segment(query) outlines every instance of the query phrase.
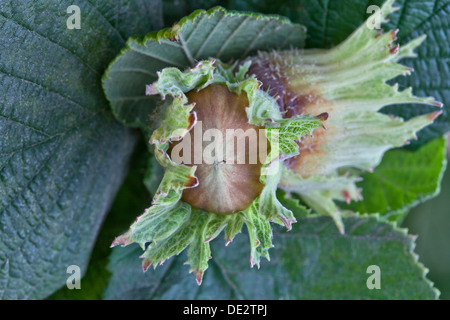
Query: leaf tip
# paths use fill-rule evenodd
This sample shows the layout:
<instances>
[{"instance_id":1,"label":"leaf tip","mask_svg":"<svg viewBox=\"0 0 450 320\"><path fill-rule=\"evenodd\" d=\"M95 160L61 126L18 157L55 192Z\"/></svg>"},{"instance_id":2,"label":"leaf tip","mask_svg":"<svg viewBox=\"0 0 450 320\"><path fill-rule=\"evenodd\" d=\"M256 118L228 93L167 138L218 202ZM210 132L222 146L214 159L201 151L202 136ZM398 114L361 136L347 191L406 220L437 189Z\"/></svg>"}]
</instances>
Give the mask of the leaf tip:
<instances>
[{"instance_id":1,"label":"leaf tip","mask_svg":"<svg viewBox=\"0 0 450 320\"><path fill-rule=\"evenodd\" d=\"M195 278L195 279L199 287L202 283L203 277L204 272L200 270L196 270L195 272L194 270Z\"/></svg>"},{"instance_id":2,"label":"leaf tip","mask_svg":"<svg viewBox=\"0 0 450 320\"><path fill-rule=\"evenodd\" d=\"M146 85L146 89L145 94L148 96L152 95L156 95L158 92L155 85L153 84L149 85Z\"/></svg>"},{"instance_id":3,"label":"leaf tip","mask_svg":"<svg viewBox=\"0 0 450 320\"><path fill-rule=\"evenodd\" d=\"M124 247L134 242L132 240L128 238L128 234L130 234L127 232L115 238L111 245L110 244L110 248L112 248L116 246L120 245L123 247Z\"/></svg>"},{"instance_id":4,"label":"leaf tip","mask_svg":"<svg viewBox=\"0 0 450 320\"><path fill-rule=\"evenodd\" d=\"M146 259L142 261L142 268L143 272L146 272L151 265L152 265L153 261L151 260Z\"/></svg>"},{"instance_id":5,"label":"leaf tip","mask_svg":"<svg viewBox=\"0 0 450 320\"><path fill-rule=\"evenodd\" d=\"M292 230L292 223L296 223L298 221L294 218L295 219L291 219L284 217L278 217L282 222L284 225L288 230L288 231Z\"/></svg>"}]
</instances>

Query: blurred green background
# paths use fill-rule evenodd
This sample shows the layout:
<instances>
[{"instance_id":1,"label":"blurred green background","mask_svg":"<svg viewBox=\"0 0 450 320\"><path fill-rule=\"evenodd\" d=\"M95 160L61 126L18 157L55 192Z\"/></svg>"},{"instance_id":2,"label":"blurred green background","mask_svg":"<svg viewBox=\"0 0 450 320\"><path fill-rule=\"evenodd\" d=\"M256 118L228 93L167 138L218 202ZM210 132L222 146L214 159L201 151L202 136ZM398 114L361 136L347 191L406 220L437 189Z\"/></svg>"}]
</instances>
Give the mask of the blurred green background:
<instances>
[{"instance_id":1,"label":"blurred green background","mask_svg":"<svg viewBox=\"0 0 450 320\"><path fill-rule=\"evenodd\" d=\"M416 243L417 245L415 251L419 256L419 260L430 270L427 276L441 292L440 300L450 300L450 221L450 171L448 167L441 183L441 191L440 195L433 199L423 203L412 209L403 223L403 227L409 228L409 233L418 236ZM447 152L447 159L449 159L450 149L450 143Z\"/></svg>"}]
</instances>

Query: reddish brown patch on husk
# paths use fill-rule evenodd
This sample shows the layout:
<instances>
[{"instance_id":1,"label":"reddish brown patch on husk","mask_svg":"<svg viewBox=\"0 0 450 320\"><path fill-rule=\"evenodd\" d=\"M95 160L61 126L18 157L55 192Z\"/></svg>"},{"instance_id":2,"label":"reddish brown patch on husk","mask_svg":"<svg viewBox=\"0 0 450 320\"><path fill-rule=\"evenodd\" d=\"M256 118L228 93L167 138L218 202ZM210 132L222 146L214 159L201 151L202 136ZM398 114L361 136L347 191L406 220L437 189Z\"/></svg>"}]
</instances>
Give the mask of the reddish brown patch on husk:
<instances>
[{"instance_id":1,"label":"reddish brown patch on husk","mask_svg":"<svg viewBox=\"0 0 450 320\"><path fill-rule=\"evenodd\" d=\"M348 190L342 190L342 192L341 193L347 204L349 204L351 201L351 196Z\"/></svg>"},{"instance_id":2,"label":"reddish brown patch on husk","mask_svg":"<svg viewBox=\"0 0 450 320\"><path fill-rule=\"evenodd\" d=\"M391 36L393 41L397 40L397 37L396 37L399 31L399 29L393 29L395 30L391 30L390 33Z\"/></svg>"},{"instance_id":3,"label":"reddish brown patch on husk","mask_svg":"<svg viewBox=\"0 0 450 320\"><path fill-rule=\"evenodd\" d=\"M436 112L435 112L428 114L428 119L431 121L433 121L444 112L442 111L438 111Z\"/></svg>"},{"instance_id":4,"label":"reddish brown patch on husk","mask_svg":"<svg viewBox=\"0 0 450 320\"><path fill-rule=\"evenodd\" d=\"M142 261L142 269L145 273L152 264L152 261L150 260L145 259L145 260Z\"/></svg>"},{"instance_id":5,"label":"reddish brown patch on husk","mask_svg":"<svg viewBox=\"0 0 450 320\"><path fill-rule=\"evenodd\" d=\"M319 87L311 85L294 88L291 83L291 76L288 75L289 66L278 66L279 62L275 60L267 59L254 58L247 74L253 74L262 83L261 88L275 98L279 106L284 118L289 118L297 115L306 114L317 114L328 111L317 107L325 105L330 105L330 102L323 97ZM299 77L302 75L295 75Z\"/></svg>"},{"instance_id":6,"label":"reddish brown patch on husk","mask_svg":"<svg viewBox=\"0 0 450 320\"><path fill-rule=\"evenodd\" d=\"M285 165L289 168L295 173L305 177L309 176L313 174L319 169L318 165L320 162L320 158L325 155L325 151L321 148L327 140L328 129L323 128L319 128L314 131L314 136L307 135L302 137L300 141L296 141L299 147L299 155L288 159L285 161Z\"/></svg>"},{"instance_id":7,"label":"reddish brown patch on husk","mask_svg":"<svg viewBox=\"0 0 450 320\"><path fill-rule=\"evenodd\" d=\"M394 55L394 54L398 53L399 49L399 44L397 44L397 45L390 49L390 54Z\"/></svg>"},{"instance_id":8,"label":"reddish brown patch on husk","mask_svg":"<svg viewBox=\"0 0 450 320\"><path fill-rule=\"evenodd\" d=\"M330 115L326 112L322 113L315 117L318 119L322 121L323 122L327 120L329 116Z\"/></svg>"},{"instance_id":9,"label":"reddish brown patch on husk","mask_svg":"<svg viewBox=\"0 0 450 320\"><path fill-rule=\"evenodd\" d=\"M290 75L292 66L284 64L275 57L274 59L266 58L256 57L252 59L252 64L249 69L249 74L253 74L262 84L261 88L267 92L276 99L284 118L288 118L304 114L313 114L323 121L327 120L330 115L331 118L334 111L334 103L324 98L320 87L316 85L306 84L297 84L295 81L301 79L301 74ZM296 141L299 146L300 155L286 160L285 164L296 173L306 177L313 174L319 170L318 165L325 152L322 147L327 141L327 136L333 133L333 127L326 122L323 127L315 130L313 136L304 136L300 141Z\"/></svg>"},{"instance_id":10,"label":"reddish brown patch on husk","mask_svg":"<svg viewBox=\"0 0 450 320\"><path fill-rule=\"evenodd\" d=\"M265 91L275 98L280 106L280 112L287 112L287 107L286 102L289 101L289 94L286 90L286 84L281 74L273 72L272 68L272 61L268 60L264 60L255 58L250 67L247 74L255 75L258 80L262 83L261 89Z\"/></svg>"},{"instance_id":11,"label":"reddish brown patch on husk","mask_svg":"<svg viewBox=\"0 0 450 320\"><path fill-rule=\"evenodd\" d=\"M322 100L321 96L317 93L315 89L313 89L307 93L295 95L291 93L291 89L288 89L288 93L285 98L290 100L286 101L287 111L284 118L289 118L294 116L303 114L310 113L311 106L316 105Z\"/></svg>"}]
</instances>

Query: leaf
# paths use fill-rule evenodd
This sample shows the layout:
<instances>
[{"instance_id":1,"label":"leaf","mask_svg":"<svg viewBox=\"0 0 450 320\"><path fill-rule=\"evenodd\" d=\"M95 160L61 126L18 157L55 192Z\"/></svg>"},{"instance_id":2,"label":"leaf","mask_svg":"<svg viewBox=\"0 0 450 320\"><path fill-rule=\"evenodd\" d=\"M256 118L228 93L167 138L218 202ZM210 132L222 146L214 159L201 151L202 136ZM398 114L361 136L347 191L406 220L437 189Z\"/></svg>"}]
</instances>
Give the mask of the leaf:
<instances>
[{"instance_id":1,"label":"leaf","mask_svg":"<svg viewBox=\"0 0 450 320\"><path fill-rule=\"evenodd\" d=\"M65 286L53 294L49 299L56 300L84 300L101 299L103 292L107 285L110 273L107 269L108 259L111 252L110 246L112 239L122 232L126 230L135 219L137 215L143 212L151 204L151 196L143 185L143 179L146 168L150 168L156 172L158 168L147 167L147 158L149 154L145 145L144 141L140 138L137 143L130 161L130 169L123 183L118 192L102 226L96 241L86 273L81 280L81 286L82 290L70 290Z\"/></svg>"},{"instance_id":2,"label":"leaf","mask_svg":"<svg viewBox=\"0 0 450 320\"><path fill-rule=\"evenodd\" d=\"M280 125L265 129L269 141L277 141L277 152L273 152L274 154L267 157L271 160L278 157L282 154L285 159L292 157L299 154L299 146L296 141L300 141L303 136L308 135L312 135L314 130L323 126L323 120L322 118L309 115L303 115L290 118L277 120L275 121ZM273 144L271 148L275 148Z\"/></svg>"},{"instance_id":3,"label":"leaf","mask_svg":"<svg viewBox=\"0 0 450 320\"><path fill-rule=\"evenodd\" d=\"M97 238L96 242L86 274L82 279L82 290L70 290L64 287L51 296L50 299L58 300L65 299L101 299L103 292L107 285L111 273L107 270L108 258L111 252L110 245L115 236L129 227L130 223L134 221L137 214L143 212L150 204L151 200L151 196L143 186L143 178L146 168L153 168L147 165L146 157L150 156L143 141L139 141L131 159L130 170L116 197ZM157 173L157 167L153 169Z\"/></svg>"},{"instance_id":4,"label":"leaf","mask_svg":"<svg viewBox=\"0 0 450 320\"><path fill-rule=\"evenodd\" d=\"M396 220L405 216L407 210L416 205L439 194L440 190L440 183L446 167L446 138L438 138L428 143L414 152L409 150L397 149L389 151L385 154L381 163L375 169L372 173L368 172L362 175L363 181L356 185L362 189L363 201L354 201L348 205L341 203L342 208L351 210L361 213L378 213L388 218Z\"/></svg>"},{"instance_id":5,"label":"leaf","mask_svg":"<svg viewBox=\"0 0 450 320\"><path fill-rule=\"evenodd\" d=\"M135 36L144 35L153 30L160 28L164 25L163 12L163 5L162 1L156 0L118 0L112 1L94 0L87 1L93 3L106 19L121 35L124 40L131 36Z\"/></svg>"},{"instance_id":6,"label":"leaf","mask_svg":"<svg viewBox=\"0 0 450 320\"><path fill-rule=\"evenodd\" d=\"M444 113L430 126L423 130L419 135L419 140L411 144L416 148L450 130L450 80L448 76L450 68L450 44L448 40L450 29L448 16L450 12L450 0L397 0L395 6L401 9L390 15L390 23L381 26L386 30L399 28L398 41L401 46L426 33L428 39L417 49L418 57L413 59L402 60L402 64L414 68L415 72L410 77L401 77L392 81L399 83L400 88L412 87L416 96L432 96L445 105ZM385 0L360 0L350 1L314 0L293 0L282 3L271 1L252 0L248 1L238 0L231 0L228 7L234 10L244 10L264 13L279 14L306 26L307 30L306 48L328 48L336 46L344 40L370 16L369 6L374 5L381 7ZM436 111L434 107L413 104L390 106L384 109L385 113L397 115L409 119L420 114Z\"/></svg>"},{"instance_id":7,"label":"leaf","mask_svg":"<svg viewBox=\"0 0 450 320\"><path fill-rule=\"evenodd\" d=\"M265 186L262 191L259 198L259 202L260 204L258 213L268 221L276 221L278 220L282 222L289 231L292 227L292 223L295 223L296 221L292 211L282 205L277 196L277 187L280 181L283 171L282 164L278 161L274 161L268 168L268 175L264 177L265 179Z\"/></svg>"},{"instance_id":8,"label":"leaf","mask_svg":"<svg viewBox=\"0 0 450 320\"><path fill-rule=\"evenodd\" d=\"M157 191L162 180L164 175L164 171L162 167L157 160L153 152L151 152L147 157L147 163L148 161L147 167L143 181L145 186L148 191L150 195L154 195Z\"/></svg>"},{"instance_id":9,"label":"leaf","mask_svg":"<svg viewBox=\"0 0 450 320\"><path fill-rule=\"evenodd\" d=\"M275 234L277 247L271 254L271 262L262 262L260 270L249 268L247 259L248 241L245 236L239 236L226 248L218 240L213 244L211 250L214 257L200 287L193 283L192 276L185 276L185 272L180 272L186 259L185 254L171 259L155 270L143 274L137 257L140 253L138 246L133 245L113 252L109 265L112 275L109 285L104 294L104 299L279 299L436 299L437 291L424 276L425 270L412 252L414 245L413 238L389 223L377 221L375 217L356 217L344 219L347 235L340 235L332 220L325 217L311 217L302 220L293 227L292 231ZM368 277L367 268L372 265L379 265L381 272L381 290L369 290L366 285Z\"/></svg>"},{"instance_id":10,"label":"leaf","mask_svg":"<svg viewBox=\"0 0 450 320\"><path fill-rule=\"evenodd\" d=\"M416 71L409 77L398 78L399 87L413 87L415 94L419 96L432 96L444 104L444 113L430 126L421 131L418 136L419 140L411 144L411 148L417 148L425 143L450 131L450 79L449 75L450 69L450 44L448 40L450 32L450 22L448 17L450 13L450 0L422 1L398 1L398 5L402 5L402 9L391 18L391 23L400 29L398 37L401 45L422 34L427 34L427 39L417 50L418 58L404 61L406 66L411 67ZM420 114L432 111L433 107L414 105L403 106L397 105L386 107L383 112L391 114L396 114L408 119Z\"/></svg>"},{"instance_id":11,"label":"leaf","mask_svg":"<svg viewBox=\"0 0 450 320\"><path fill-rule=\"evenodd\" d=\"M2 47L0 58L0 89L3 93L0 98L0 263L2 270L0 274L0 297L4 299L43 299L63 285L69 276L66 272L68 265L78 265L84 273L100 225L126 173L128 159L135 142L135 136L113 119L103 94L100 79L106 65L119 51L130 32L161 26L150 23L147 17L136 18L131 25L124 25L124 15L119 6L98 1L77 1L82 15L80 30L66 28L67 8L73 3L67 0L56 3L48 1L12 1L0 2L0 43ZM141 14L142 4L131 5L125 16ZM153 7L149 2L146 6L151 12Z\"/></svg>"},{"instance_id":12,"label":"leaf","mask_svg":"<svg viewBox=\"0 0 450 320\"><path fill-rule=\"evenodd\" d=\"M231 59L243 58L260 50L282 48L288 48L292 46L302 47L305 35L304 26L292 24L287 20L274 16L269 17L250 14L228 12L222 8L216 8L208 11L197 11L182 20L171 29L164 29L157 33L151 33L142 38L132 38L128 40L126 48L122 52L110 66L104 76L103 85L108 99L111 103L116 118L126 125L148 129L154 119L152 114L161 98L145 95L145 87L157 80L157 72L167 67L176 67L182 70L189 67L194 67L196 61L212 57L227 62Z\"/></svg>"},{"instance_id":13,"label":"leaf","mask_svg":"<svg viewBox=\"0 0 450 320\"><path fill-rule=\"evenodd\" d=\"M260 258L263 257L270 261L269 251L268 250L273 247L272 240L272 230L268 219L265 219L264 215L260 213L258 209L259 205L256 201L244 212L244 223L246 224L250 242L251 253L250 254L250 266L252 267L256 264L259 270L260 262Z\"/></svg>"},{"instance_id":14,"label":"leaf","mask_svg":"<svg viewBox=\"0 0 450 320\"><path fill-rule=\"evenodd\" d=\"M196 0L192 1L174 0L163 0L163 10L164 20L167 25L172 25L182 18L188 15L194 11L198 9L208 9L212 8L216 6L221 6L226 7L227 1L223 0Z\"/></svg>"},{"instance_id":15,"label":"leaf","mask_svg":"<svg viewBox=\"0 0 450 320\"><path fill-rule=\"evenodd\" d=\"M301 203L299 199L295 197L295 195L288 194L284 191L282 189L278 189L277 192L277 197L283 206L288 209L292 211L294 216L300 218L304 218L310 214L311 210L306 207Z\"/></svg>"}]
</instances>

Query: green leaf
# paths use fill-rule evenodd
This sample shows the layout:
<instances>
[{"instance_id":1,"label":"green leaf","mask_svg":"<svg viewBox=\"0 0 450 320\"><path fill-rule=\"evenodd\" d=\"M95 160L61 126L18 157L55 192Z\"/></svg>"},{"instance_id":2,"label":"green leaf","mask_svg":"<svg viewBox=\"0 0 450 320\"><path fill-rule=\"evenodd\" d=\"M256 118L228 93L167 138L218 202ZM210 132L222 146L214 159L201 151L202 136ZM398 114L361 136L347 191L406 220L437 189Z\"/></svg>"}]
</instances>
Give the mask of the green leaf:
<instances>
[{"instance_id":1,"label":"green leaf","mask_svg":"<svg viewBox=\"0 0 450 320\"><path fill-rule=\"evenodd\" d=\"M216 6L221 6L225 7L228 1L224 0L193 0L189 1L179 0L163 0L163 14L166 25L172 25L182 18L188 15L194 11L198 9L208 9L212 8Z\"/></svg>"},{"instance_id":2,"label":"green leaf","mask_svg":"<svg viewBox=\"0 0 450 320\"><path fill-rule=\"evenodd\" d=\"M412 233L418 235L415 251L419 254L421 261L431 270L427 276L441 292L440 299L445 300L450 299L450 271L448 267L450 264L450 253L448 244L450 243L450 234L447 229L450 224L449 206L450 184L450 170L446 170L441 185L441 192L436 198L421 204L410 210L410 211L402 224Z\"/></svg>"},{"instance_id":3,"label":"green leaf","mask_svg":"<svg viewBox=\"0 0 450 320\"><path fill-rule=\"evenodd\" d=\"M150 195L154 195L157 191L162 180L164 175L164 171L162 167L157 160L153 152L150 152L146 157L147 163L147 167L143 181L145 186L148 191Z\"/></svg>"},{"instance_id":4,"label":"green leaf","mask_svg":"<svg viewBox=\"0 0 450 320\"><path fill-rule=\"evenodd\" d=\"M80 30L66 28L66 20L71 16L65 12L73 1L11 1L0 2L0 88L2 92L0 103L0 262L2 268L0 275L0 298L7 299L44 298L63 285L69 275L65 272L69 265L78 265L84 273L100 225L126 173L128 159L136 139L129 131L115 121L110 113L108 103L104 97L100 79L106 65L118 52L131 31L136 32L160 26L150 21L144 15L128 24L123 21L146 8L153 13L154 4L131 3L126 14L119 10L128 2L106 4L102 1L77 1L82 15Z\"/></svg>"},{"instance_id":5,"label":"green leaf","mask_svg":"<svg viewBox=\"0 0 450 320\"><path fill-rule=\"evenodd\" d=\"M213 67L214 61L201 61L193 68L189 69L189 71L181 71L177 68L172 67L165 68L159 72L157 81L150 85L148 85L146 91L147 95L160 94L164 99L166 95L177 96L182 96L187 103L187 98L183 93L194 89L201 90L209 84L213 77L214 68Z\"/></svg>"},{"instance_id":6,"label":"green leaf","mask_svg":"<svg viewBox=\"0 0 450 320\"><path fill-rule=\"evenodd\" d=\"M385 154L381 163L372 173L368 172L362 175L363 181L356 185L362 189L362 194L363 200L350 203L349 205L341 204L342 208L351 210L362 213L378 213L390 219L395 219L403 218L408 209L418 204L439 194L440 190L440 183L446 167L446 138L439 138L430 142L413 152L408 150L398 149L389 151Z\"/></svg>"},{"instance_id":7,"label":"green leaf","mask_svg":"<svg viewBox=\"0 0 450 320\"><path fill-rule=\"evenodd\" d=\"M225 248L220 241L215 241L211 249L214 257L200 287L193 283L192 276L185 276L185 272L179 271L189 267L182 265L186 260L185 254L172 258L152 272L143 275L138 258L141 250L135 245L113 251L109 267L112 273L109 285L104 294L105 299L361 299L436 299L438 292L424 276L425 271L422 265L417 262L417 256L413 254L414 240L402 230L397 229L390 223L380 222L374 217L356 217L344 219L347 235L340 235L331 219L324 217L311 217L302 220L293 227L292 231L275 234L276 249L271 252L271 262L262 261L260 270L249 268L247 258L248 240L242 236L237 238ZM367 273L367 268L372 265L380 266L381 273L381 290L369 290L365 284L371 274Z\"/></svg>"},{"instance_id":8,"label":"green leaf","mask_svg":"<svg viewBox=\"0 0 450 320\"><path fill-rule=\"evenodd\" d=\"M131 36L146 35L149 31L158 29L165 25L163 17L163 3L159 0L117 0L113 1L95 0L83 0L87 2L91 2L102 14L105 18L104 20L113 26L121 35L124 40Z\"/></svg>"},{"instance_id":9,"label":"green leaf","mask_svg":"<svg viewBox=\"0 0 450 320\"><path fill-rule=\"evenodd\" d=\"M260 214L258 208L260 207L258 201L255 200L249 208L243 213L244 221L247 227L250 243L251 252L250 255L250 264L252 268L256 264L259 270L260 262L260 258L263 257L270 261L270 258L268 250L273 247L272 240L272 230L269 221L265 219L264 214Z\"/></svg>"},{"instance_id":10,"label":"green leaf","mask_svg":"<svg viewBox=\"0 0 450 320\"><path fill-rule=\"evenodd\" d=\"M268 157L268 161L271 161L281 155L283 159L287 159L299 154L299 146L296 141L300 141L303 136L308 135L312 135L314 130L323 126L323 119L309 115L300 115L298 116L286 119L277 119L276 122L280 125L269 128L266 128L266 134L269 141L277 141L277 144L272 143L272 149L274 149ZM278 147L275 149L275 144Z\"/></svg>"},{"instance_id":11,"label":"green leaf","mask_svg":"<svg viewBox=\"0 0 450 320\"><path fill-rule=\"evenodd\" d=\"M121 241L123 241L125 245L132 242L136 242L140 244L142 248L145 248L145 243L150 241L157 243L161 240L165 239L178 230L185 221L188 220L191 214L191 207L187 204L180 201L173 203L171 199L174 197L178 199L178 195L174 192L146 210L133 225L131 225L129 233L120 236L114 241L113 246Z\"/></svg>"},{"instance_id":12,"label":"green leaf","mask_svg":"<svg viewBox=\"0 0 450 320\"><path fill-rule=\"evenodd\" d=\"M129 228L130 224L135 220L137 215L143 212L151 204L151 196L143 185L143 179L146 168L148 168L146 159L149 155L143 139L139 139L130 161L130 169L127 176L118 192L102 226L96 241L89 263L86 273L81 280L81 290L71 290L64 286L52 295L49 299L56 300L86 300L101 299L104 290L108 284L110 273L107 269L108 259L111 253L110 245L112 240L120 233ZM156 167L151 169L157 174L158 168Z\"/></svg>"},{"instance_id":13,"label":"green leaf","mask_svg":"<svg viewBox=\"0 0 450 320\"><path fill-rule=\"evenodd\" d=\"M434 123L420 132L418 141L412 143L412 147L418 147L450 130L450 80L448 76L450 68L450 44L448 40L450 29L450 25L448 17L450 13L450 0L397 0L394 5L401 8L389 16L390 23L381 26L386 30L399 28L398 41L401 46L426 33L428 39L417 49L418 57L410 60L403 60L401 63L416 70L411 76L397 78L393 82L398 82L400 88L412 87L416 96L432 96L445 105L445 111ZM365 0L343 1L321 0L293 0L282 3L266 0L231 0L228 7L234 10L246 10L264 13L279 14L306 26L308 36L305 44L305 48L330 48L336 46L344 40L366 20L372 13L368 11L369 6L374 5L381 7L385 0ZM413 104L388 106L384 109L384 113L393 114L408 119L418 115L436 111L435 107Z\"/></svg>"},{"instance_id":14,"label":"green leaf","mask_svg":"<svg viewBox=\"0 0 450 320\"><path fill-rule=\"evenodd\" d=\"M304 218L310 214L311 210L306 207L301 203L300 204L300 200L292 195L287 193L281 189L277 189L277 197L282 205L286 208L293 212L293 216L300 218Z\"/></svg>"},{"instance_id":15,"label":"green leaf","mask_svg":"<svg viewBox=\"0 0 450 320\"><path fill-rule=\"evenodd\" d=\"M230 60L243 58L260 50L295 47L302 47L305 36L305 31L302 25L291 24L288 20L275 16L260 16L252 14L229 12L222 8L217 8L207 11L197 11L182 20L171 29L164 29L157 33L151 33L142 38L132 38L128 40L126 48L122 52L110 66L103 79L103 85L108 99L111 103L115 117L128 126L148 128L153 121L151 115L161 98L154 96L145 96L145 86L157 81L157 72L167 67L176 67L182 70L189 67L194 67L196 61L211 57L220 59L226 63Z\"/></svg>"},{"instance_id":16,"label":"green leaf","mask_svg":"<svg viewBox=\"0 0 450 320\"><path fill-rule=\"evenodd\" d=\"M399 0L396 4L402 6L401 10L392 16L390 25L394 25L401 30L398 35L400 44L404 44L418 36L424 34L428 35L425 41L417 50L418 58L403 61L405 65L415 70L411 76L398 78L399 87L413 87L416 95L421 96L432 96L444 104L444 113L436 119L434 123L420 132L418 141L412 143L411 147L417 148L425 143L450 131L450 79L449 75L450 65L450 44L448 40L450 32L450 0L423 1L411 0L407 1ZM385 108L382 112L399 115L407 119L411 118L419 114L425 113L433 110L433 107L414 105L403 106L397 105Z\"/></svg>"},{"instance_id":17,"label":"green leaf","mask_svg":"<svg viewBox=\"0 0 450 320\"><path fill-rule=\"evenodd\" d=\"M280 5L268 0L263 1L253 0L249 1L241 0L231 0L230 7L236 10L250 10L264 13L273 12L289 18L293 21L304 24L307 28L308 37L306 41L305 47L310 48L330 48L335 46L342 42L371 15L365 12L370 5L377 5L380 7L386 0L357 0L340 2L331 0L292 0Z\"/></svg>"},{"instance_id":18,"label":"green leaf","mask_svg":"<svg viewBox=\"0 0 450 320\"><path fill-rule=\"evenodd\" d=\"M259 208L259 212L266 220L273 221L281 221L286 227L289 231L292 227L292 223L295 223L296 221L292 211L285 207L280 202L277 196L277 187L280 181L281 176L283 171L282 165L278 160L268 167L270 173L265 178L265 186L262 191L259 200L260 205Z\"/></svg>"}]
</instances>

